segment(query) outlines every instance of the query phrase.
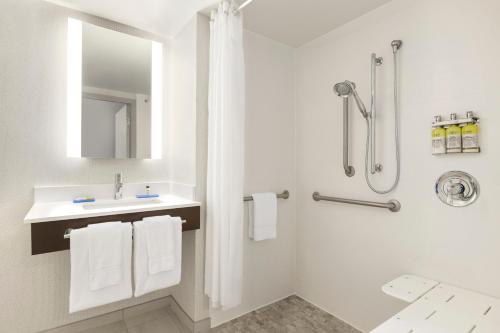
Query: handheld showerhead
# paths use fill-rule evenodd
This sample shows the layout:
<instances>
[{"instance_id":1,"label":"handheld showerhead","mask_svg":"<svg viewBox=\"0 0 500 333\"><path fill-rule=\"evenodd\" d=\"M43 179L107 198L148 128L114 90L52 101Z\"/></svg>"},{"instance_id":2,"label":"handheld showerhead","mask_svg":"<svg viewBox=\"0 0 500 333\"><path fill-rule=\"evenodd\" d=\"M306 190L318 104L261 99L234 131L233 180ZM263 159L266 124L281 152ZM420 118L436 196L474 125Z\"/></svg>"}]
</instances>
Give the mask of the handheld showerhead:
<instances>
[{"instance_id":1,"label":"handheld showerhead","mask_svg":"<svg viewBox=\"0 0 500 333\"><path fill-rule=\"evenodd\" d=\"M347 98L351 96L353 91L351 86L345 82L341 82L334 85L334 91L338 96L343 98Z\"/></svg>"},{"instance_id":2,"label":"handheld showerhead","mask_svg":"<svg viewBox=\"0 0 500 333\"><path fill-rule=\"evenodd\" d=\"M368 118L368 113L364 104L358 94L356 90L356 86L354 82L348 81L343 81L345 82L341 82L334 85L334 91L338 96L346 99L353 95L357 105L360 111L364 118Z\"/></svg>"},{"instance_id":3,"label":"handheld showerhead","mask_svg":"<svg viewBox=\"0 0 500 333\"><path fill-rule=\"evenodd\" d=\"M364 118L368 118L369 115L364 104L361 99L356 90L356 87L354 83L349 81L345 81L345 83L351 87L352 93L356 102L357 106Z\"/></svg>"}]
</instances>

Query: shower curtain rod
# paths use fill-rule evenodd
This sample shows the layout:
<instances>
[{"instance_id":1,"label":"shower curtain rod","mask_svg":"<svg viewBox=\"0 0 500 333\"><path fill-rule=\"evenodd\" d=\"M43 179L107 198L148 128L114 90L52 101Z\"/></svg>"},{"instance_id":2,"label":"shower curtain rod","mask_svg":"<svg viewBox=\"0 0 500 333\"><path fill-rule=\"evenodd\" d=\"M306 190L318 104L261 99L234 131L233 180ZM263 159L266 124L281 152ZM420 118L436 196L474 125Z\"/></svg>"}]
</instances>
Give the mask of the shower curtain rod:
<instances>
[{"instance_id":1,"label":"shower curtain rod","mask_svg":"<svg viewBox=\"0 0 500 333\"><path fill-rule=\"evenodd\" d=\"M252 2L255 0L247 0L243 2L237 9L237 11L241 11L243 9Z\"/></svg>"},{"instance_id":2,"label":"shower curtain rod","mask_svg":"<svg viewBox=\"0 0 500 333\"><path fill-rule=\"evenodd\" d=\"M233 13L235 14L239 13L247 6L255 0L247 0L237 7L238 8L233 9ZM214 5L212 8L212 6L210 7L209 8L208 12L212 13L212 10L216 10L217 8L218 7ZM213 18L210 14L211 20L213 20Z\"/></svg>"}]
</instances>

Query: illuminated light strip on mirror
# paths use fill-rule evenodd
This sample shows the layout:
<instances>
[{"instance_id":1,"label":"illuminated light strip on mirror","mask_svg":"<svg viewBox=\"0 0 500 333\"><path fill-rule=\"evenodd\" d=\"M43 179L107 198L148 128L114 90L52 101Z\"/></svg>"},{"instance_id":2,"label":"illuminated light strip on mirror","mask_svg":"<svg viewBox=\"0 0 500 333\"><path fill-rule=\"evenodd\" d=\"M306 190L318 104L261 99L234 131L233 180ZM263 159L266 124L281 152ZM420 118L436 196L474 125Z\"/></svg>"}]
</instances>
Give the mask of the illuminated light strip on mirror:
<instances>
[{"instance_id":1,"label":"illuminated light strip on mirror","mask_svg":"<svg viewBox=\"0 0 500 333\"><path fill-rule=\"evenodd\" d=\"M82 87L82 22L72 18L68 18L67 45L67 129L67 157L81 157L81 133L82 93L81 95Z\"/></svg>"},{"instance_id":2,"label":"illuminated light strip on mirror","mask_svg":"<svg viewBox=\"0 0 500 333\"><path fill-rule=\"evenodd\" d=\"M158 42L152 41L152 59L151 82L151 159L162 159L162 114L163 108L162 104L163 94L163 44Z\"/></svg>"}]
</instances>

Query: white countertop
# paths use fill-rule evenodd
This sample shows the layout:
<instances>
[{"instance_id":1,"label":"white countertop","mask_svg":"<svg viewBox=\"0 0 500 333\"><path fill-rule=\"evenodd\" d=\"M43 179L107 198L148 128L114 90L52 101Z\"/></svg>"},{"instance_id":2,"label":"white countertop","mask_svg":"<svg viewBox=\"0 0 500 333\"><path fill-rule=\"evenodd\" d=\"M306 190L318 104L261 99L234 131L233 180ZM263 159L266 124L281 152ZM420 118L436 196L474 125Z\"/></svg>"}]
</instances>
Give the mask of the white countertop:
<instances>
[{"instance_id":1,"label":"white countertop","mask_svg":"<svg viewBox=\"0 0 500 333\"><path fill-rule=\"evenodd\" d=\"M201 206L200 202L194 201L170 194L166 194L156 198L138 199L134 197L126 197L120 200L113 200L99 199L91 203L80 203L76 204L71 201L36 202L25 217L24 222L29 224L34 223L83 218L131 213L160 210Z\"/></svg>"}]
</instances>

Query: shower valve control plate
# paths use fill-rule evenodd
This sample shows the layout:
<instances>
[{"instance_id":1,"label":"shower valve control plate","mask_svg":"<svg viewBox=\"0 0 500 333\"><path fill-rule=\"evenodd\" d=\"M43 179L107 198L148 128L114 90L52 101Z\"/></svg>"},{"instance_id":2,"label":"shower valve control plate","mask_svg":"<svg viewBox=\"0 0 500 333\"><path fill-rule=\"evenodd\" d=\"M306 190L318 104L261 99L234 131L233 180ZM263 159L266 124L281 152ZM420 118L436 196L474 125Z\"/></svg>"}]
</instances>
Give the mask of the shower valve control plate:
<instances>
[{"instance_id":1,"label":"shower valve control plate","mask_svg":"<svg viewBox=\"0 0 500 333\"><path fill-rule=\"evenodd\" d=\"M456 207L463 207L471 204L476 201L479 195L479 184L473 176L467 173L460 171L451 171L444 174L436 181L435 190L438 197L442 202L448 205Z\"/></svg>"}]
</instances>

